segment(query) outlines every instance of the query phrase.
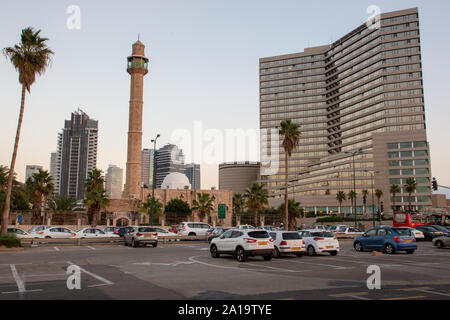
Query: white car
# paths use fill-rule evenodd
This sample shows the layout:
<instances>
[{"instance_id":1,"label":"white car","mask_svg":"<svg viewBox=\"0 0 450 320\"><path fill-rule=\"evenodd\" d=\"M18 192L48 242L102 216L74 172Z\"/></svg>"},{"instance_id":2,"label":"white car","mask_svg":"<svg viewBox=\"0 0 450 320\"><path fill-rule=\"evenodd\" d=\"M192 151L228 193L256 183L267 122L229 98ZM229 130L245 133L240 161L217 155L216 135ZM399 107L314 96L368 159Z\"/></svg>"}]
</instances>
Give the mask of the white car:
<instances>
[{"instance_id":1,"label":"white car","mask_svg":"<svg viewBox=\"0 0 450 320\"><path fill-rule=\"evenodd\" d=\"M200 222L182 222L181 225L181 229L180 231L181 235L188 236L201 236L206 235L207 231L212 227L209 224Z\"/></svg>"},{"instance_id":2,"label":"white car","mask_svg":"<svg viewBox=\"0 0 450 320\"><path fill-rule=\"evenodd\" d=\"M425 239L425 236L423 232L414 228L406 227L401 228L400 226L400 229L406 229L410 230L410 231L414 236L416 240L421 240Z\"/></svg>"},{"instance_id":3,"label":"white car","mask_svg":"<svg viewBox=\"0 0 450 320\"><path fill-rule=\"evenodd\" d=\"M35 234L31 234L20 228L14 227L8 227L7 229L7 233L12 233L16 235L18 239L30 239L37 238L39 237Z\"/></svg>"},{"instance_id":4,"label":"white car","mask_svg":"<svg viewBox=\"0 0 450 320\"><path fill-rule=\"evenodd\" d=\"M170 236L178 236L178 234L174 233L159 227L151 227L154 228L157 233L158 238L159 237Z\"/></svg>"},{"instance_id":5,"label":"white car","mask_svg":"<svg viewBox=\"0 0 450 320\"><path fill-rule=\"evenodd\" d=\"M256 229L254 226L250 225L238 225L233 229L241 229L245 230Z\"/></svg>"},{"instance_id":6,"label":"white car","mask_svg":"<svg viewBox=\"0 0 450 320\"><path fill-rule=\"evenodd\" d=\"M337 255L340 249L339 243L336 237L332 233L327 231L306 230L297 231L305 242L307 255L312 256L318 253L328 252L333 256Z\"/></svg>"},{"instance_id":7,"label":"white car","mask_svg":"<svg viewBox=\"0 0 450 320\"><path fill-rule=\"evenodd\" d=\"M101 230L96 228L83 228L74 232L74 234L73 238L82 238L80 239L89 238L101 238L118 237L116 234L116 236L109 234L107 234Z\"/></svg>"},{"instance_id":8,"label":"white car","mask_svg":"<svg viewBox=\"0 0 450 320\"><path fill-rule=\"evenodd\" d=\"M341 227L338 232L346 235L361 235L365 233L356 228L352 227L344 226L346 227Z\"/></svg>"},{"instance_id":9,"label":"white car","mask_svg":"<svg viewBox=\"0 0 450 320\"><path fill-rule=\"evenodd\" d=\"M154 227L134 226L124 235L124 239L125 245L129 245L133 247L136 247L142 244L146 245L151 243L153 247L157 247L158 241L158 235Z\"/></svg>"},{"instance_id":10,"label":"white car","mask_svg":"<svg viewBox=\"0 0 450 320\"><path fill-rule=\"evenodd\" d=\"M326 226L322 225L316 225L312 227L313 230L318 231L326 231L329 229Z\"/></svg>"},{"instance_id":11,"label":"white car","mask_svg":"<svg viewBox=\"0 0 450 320\"><path fill-rule=\"evenodd\" d=\"M38 233L47 229L52 228L52 226L42 225L36 225L38 226L33 226L28 232L32 234L40 234Z\"/></svg>"},{"instance_id":12,"label":"white car","mask_svg":"<svg viewBox=\"0 0 450 320\"><path fill-rule=\"evenodd\" d=\"M271 236L274 241L274 256L278 258L282 254L294 254L299 257L302 257L305 252L306 248L305 242L300 236L298 232L294 231L284 231L278 230L280 231L269 231L269 235Z\"/></svg>"},{"instance_id":13,"label":"white car","mask_svg":"<svg viewBox=\"0 0 450 320\"><path fill-rule=\"evenodd\" d=\"M273 226L261 226L256 229L262 229L268 231L279 231L280 229L280 228Z\"/></svg>"},{"instance_id":14,"label":"white car","mask_svg":"<svg viewBox=\"0 0 450 320\"><path fill-rule=\"evenodd\" d=\"M213 258L219 258L221 254L227 254L234 255L239 262L245 262L246 258L250 256L263 256L264 260L272 260L274 248L273 240L267 231L263 230L258 230L252 229L248 230L244 229L232 229L225 232L219 237L212 239L210 246L210 253Z\"/></svg>"},{"instance_id":15,"label":"white car","mask_svg":"<svg viewBox=\"0 0 450 320\"><path fill-rule=\"evenodd\" d=\"M51 227L39 232L38 234L40 239L41 238L54 238L58 239L63 238L73 238L75 233L74 232L74 231L67 228L61 227Z\"/></svg>"},{"instance_id":16,"label":"white car","mask_svg":"<svg viewBox=\"0 0 450 320\"><path fill-rule=\"evenodd\" d=\"M344 228L348 228L350 226L346 225L335 225L337 226L332 226L329 230L330 232L337 233L341 232L340 230Z\"/></svg>"}]
</instances>

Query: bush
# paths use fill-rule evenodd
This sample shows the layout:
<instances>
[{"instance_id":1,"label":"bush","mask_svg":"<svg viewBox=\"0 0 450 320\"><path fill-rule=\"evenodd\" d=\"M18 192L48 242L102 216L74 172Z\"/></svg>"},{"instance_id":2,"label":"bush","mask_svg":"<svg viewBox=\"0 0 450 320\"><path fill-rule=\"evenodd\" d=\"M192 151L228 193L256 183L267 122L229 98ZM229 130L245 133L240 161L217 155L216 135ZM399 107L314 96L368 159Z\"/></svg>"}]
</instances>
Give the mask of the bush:
<instances>
[{"instance_id":1,"label":"bush","mask_svg":"<svg viewBox=\"0 0 450 320\"><path fill-rule=\"evenodd\" d=\"M21 240L14 234L10 234L6 233L8 234L1 234L0 237L0 246L6 246L7 248L14 247L21 247Z\"/></svg>"}]
</instances>

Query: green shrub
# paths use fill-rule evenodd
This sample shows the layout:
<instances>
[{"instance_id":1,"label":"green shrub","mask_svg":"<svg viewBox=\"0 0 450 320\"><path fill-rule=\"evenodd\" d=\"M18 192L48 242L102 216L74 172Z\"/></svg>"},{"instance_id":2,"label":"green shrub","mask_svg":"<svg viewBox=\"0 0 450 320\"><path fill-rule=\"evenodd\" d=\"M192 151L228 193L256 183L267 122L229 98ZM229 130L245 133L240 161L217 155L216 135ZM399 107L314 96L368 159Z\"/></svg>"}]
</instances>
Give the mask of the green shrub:
<instances>
[{"instance_id":1,"label":"green shrub","mask_svg":"<svg viewBox=\"0 0 450 320\"><path fill-rule=\"evenodd\" d=\"M0 237L0 246L6 246L7 248L14 247L21 247L21 240L14 234L9 233L5 234L1 234Z\"/></svg>"}]
</instances>

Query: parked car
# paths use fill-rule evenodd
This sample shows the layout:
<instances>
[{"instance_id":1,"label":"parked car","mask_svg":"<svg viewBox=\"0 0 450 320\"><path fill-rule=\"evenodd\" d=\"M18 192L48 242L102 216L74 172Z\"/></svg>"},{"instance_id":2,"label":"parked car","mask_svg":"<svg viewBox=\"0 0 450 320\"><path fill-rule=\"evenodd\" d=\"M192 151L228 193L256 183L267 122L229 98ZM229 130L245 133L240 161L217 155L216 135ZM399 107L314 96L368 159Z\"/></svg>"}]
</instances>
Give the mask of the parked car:
<instances>
[{"instance_id":1,"label":"parked car","mask_svg":"<svg viewBox=\"0 0 450 320\"><path fill-rule=\"evenodd\" d=\"M399 228L391 227L384 227L378 227L371 229L359 237L354 240L354 247L356 251L372 250L383 251L391 255L397 251L405 251L409 254L412 254L418 248L413 234L409 229L398 227Z\"/></svg>"},{"instance_id":2,"label":"parked car","mask_svg":"<svg viewBox=\"0 0 450 320\"><path fill-rule=\"evenodd\" d=\"M344 226L346 227L341 227L338 232L346 235L362 235L364 232L356 228L352 227Z\"/></svg>"},{"instance_id":3,"label":"parked car","mask_svg":"<svg viewBox=\"0 0 450 320\"><path fill-rule=\"evenodd\" d=\"M250 256L263 256L264 260L271 260L273 256L274 246L273 241L268 232L264 230L244 229L233 229L228 230L219 237L212 239L210 246L210 253L213 258L219 258L221 254L229 254L234 255L239 262L245 262L246 258Z\"/></svg>"},{"instance_id":4,"label":"parked car","mask_svg":"<svg viewBox=\"0 0 450 320\"><path fill-rule=\"evenodd\" d=\"M43 230L51 228L53 226L41 225L36 225L38 226L33 226L28 232L28 233L35 234L39 234L39 232L43 231Z\"/></svg>"},{"instance_id":5,"label":"parked car","mask_svg":"<svg viewBox=\"0 0 450 320\"><path fill-rule=\"evenodd\" d=\"M446 235L441 231L428 225L419 225L414 228L416 229L422 232L423 232L425 241L430 241L434 238Z\"/></svg>"},{"instance_id":6,"label":"parked car","mask_svg":"<svg viewBox=\"0 0 450 320\"><path fill-rule=\"evenodd\" d=\"M243 230L257 229L254 226L250 225L238 225L233 228L235 229L245 229Z\"/></svg>"},{"instance_id":7,"label":"parked car","mask_svg":"<svg viewBox=\"0 0 450 320\"><path fill-rule=\"evenodd\" d=\"M199 222L182 222L181 225L181 235L196 236L202 236L206 234L207 230L211 228L210 224Z\"/></svg>"},{"instance_id":8,"label":"parked car","mask_svg":"<svg viewBox=\"0 0 450 320\"><path fill-rule=\"evenodd\" d=\"M279 231L280 229L280 228L273 226L267 225L269 226L261 226L256 229L260 229L268 231Z\"/></svg>"},{"instance_id":9,"label":"parked car","mask_svg":"<svg viewBox=\"0 0 450 320\"><path fill-rule=\"evenodd\" d=\"M414 228L404 227L398 227L401 228L408 229L413 235L415 237L416 241L419 240L423 240L425 238L424 233Z\"/></svg>"},{"instance_id":10,"label":"parked car","mask_svg":"<svg viewBox=\"0 0 450 320\"><path fill-rule=\"evenodd\" d=\"M104 238L111 237L111 235L107 234L100 229L96 228L83 228L74 232L73 238L82 238L80 239L89 238Z\"/></svg>"},{"instance_id":11,"label":"parked car","mask_svg":"<svg viewBox=\"0 0 450 320\"><path fill-rule=\"evenodd\" d=\"M152 227L137 226L133 227L125 234L124 239L125 245L129 245L133 247L136 247L142 244L146 245L150 243L153 247L157 247L158 241L158 234L156 229Z\"/></svg>"},{"instance_id":12,"label":"parked car","mask_svg":"<svg viewBox=\"0 0 450 320\"><path fill-rule=\"evenodd\" d=\"M216 228L212 228L210 232L208 232L208 242L211 243L212 239L216 238L220 236L225 232L231 228L217 227Z\"/></svg>"},{"instance_id":13,"label":"parked car","mask_svg":"<svg viewBox=\"0 0 450 320\"><path fill-rule=\"evenodd\" d=\"M312 226L311 229L317 231L327 231L327 226L321 225L314 225L316 226Z\"/></svg>"},{"instance_id":14,"label":"parked car","mask_svg":"<svg viewBox=\"0 0 450 320\"><path fill-rule=\"evenodd\" d=\"M450 229L449 231L446 227L439 225L430 225L430 227L431 227L438 230L439 231L443 232L445 236L450 236Z\"/></svg>"},{"instance_id":15,"label":"parked car","mask_svg":"<svg viewBox=\"0 0 450 320\"><path fill-rule=\"evenodd\" d=\"M158 237L171 236L177 236L177 234L164 229L165 228L155 227L151 227L154 228L157 233Z\"/></svg>"},{"instance_id":16,"label":"parked car","mask_svg":"<svg viewBox=\"0 0 450 320\"><path fill-rule=\"evenodd\" d=\"M125 226L123 227L119 227L118 232L119 237L124 237L124 236L127 232L133 228L132 226Z\"/></svg>"},{"instance_id":17,"label":"parked car","mask_svg":"<svg viewBox=\"0 0 450 320\"><path fill-rule=\"evenodd\" d=\"M305 242L307 255L312 256L318 253L328 252L333 256L337 255L340 249L339 243L336 237L332 233L327 231L307 230L298 231L300 236Z\"/></svg>"},{"instance_id":18,"label":"parked car","mask_svg":"<svg viewBox=\"0 0 450 320\"><path fill-rule=\"evenodd\" d=\"M433 239L432 241L433 245L434 245L438 248L442 249L443 248L450 247L450 237L448 236L444 236L442 237L438 237Z\"/></svg>"},{"instance_id":19,"label":"parked car","mask_svg":"<svg viewBox=\"0 0 450 320\"><path fill-rule=\"evenodd\" d=\"M100 229L107 234L111 234L118 235L119 233L119 231L120 227L114 226L116 227L112 226L108 226L110 227L104 227Z\"/></svg>"},{"instance_id":20,"label":"parked car","mask_svg":"<svg viewBox=\"0 0 450 320\"><path fill-rule=\"evenodd\" d=\"M181 229L181 226L179 225L172 225L171 227L170 225L169 231L174 233L178 234Z\"/></svg>"},{"instance_id":21,"label":"parked car","mask_svg":"<svg viewBox=\"0 0 450 320\"><path fill-rule=\"evenodd\" d=\"M340 230L344 228L348 228L350 226L344 225L337 225L335 226L331 226L329 230L330 232L337 233L341 232Z\"/></svg>"},{"instance_id":22,"label":"parked car","mask_svg":"<svg viewBox=\"0 0 450 320\"><path fill-rule=\"evenodd\" d=\"M74 236L74 231L70 229L62 227L52 227L50 228L49 228L39 232L39 237L42 238L54 238L58 239L65 238L73 238Z\"/></svg>"},{"instance_id":23,"label":"parked car","mask_svg":"<svg viewBox=\"0 0 450 320\"><path fill-rule=\"evenodd\" d=\"M10 227L8 228L7 229L7 233L11 233L16 235L18 237L16 238L25 239L30 239L37 238L39 237L35 234L32 234L20 228L14 227Z\"/></svg>"},{"instance_id":24,"label":"parked car","mask_svg":"<svg viewBox=\"0 0 450 320\"><path fill-rule=\"evenodd\" d=\"M283 231L280 230L276 231L269 231L269 234L274 241L274 256L278 258L283 254L294 254L299 257L303 256L306 250L305 242L300 236L298 232L294 231Z\"/></svg>"}]
</instances>

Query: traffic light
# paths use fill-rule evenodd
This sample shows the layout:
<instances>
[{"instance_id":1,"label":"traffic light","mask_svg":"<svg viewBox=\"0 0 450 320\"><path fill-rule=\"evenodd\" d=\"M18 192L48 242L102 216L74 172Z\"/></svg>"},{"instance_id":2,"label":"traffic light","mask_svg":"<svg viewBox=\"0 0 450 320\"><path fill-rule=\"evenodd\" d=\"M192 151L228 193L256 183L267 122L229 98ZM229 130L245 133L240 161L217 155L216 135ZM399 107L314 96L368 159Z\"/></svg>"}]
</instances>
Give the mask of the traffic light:
<instances>
[{"instance_id":1,"label":"traffic light","mask_svg":"<svg viewBox=\"0 0 450 320\"><path fill-rule=\"evenodd\" d=\"M438 184L436 178L433 177L432 183L432 187L434 191L437 191L438 189Z\"/></svg>"}]
</instances>

